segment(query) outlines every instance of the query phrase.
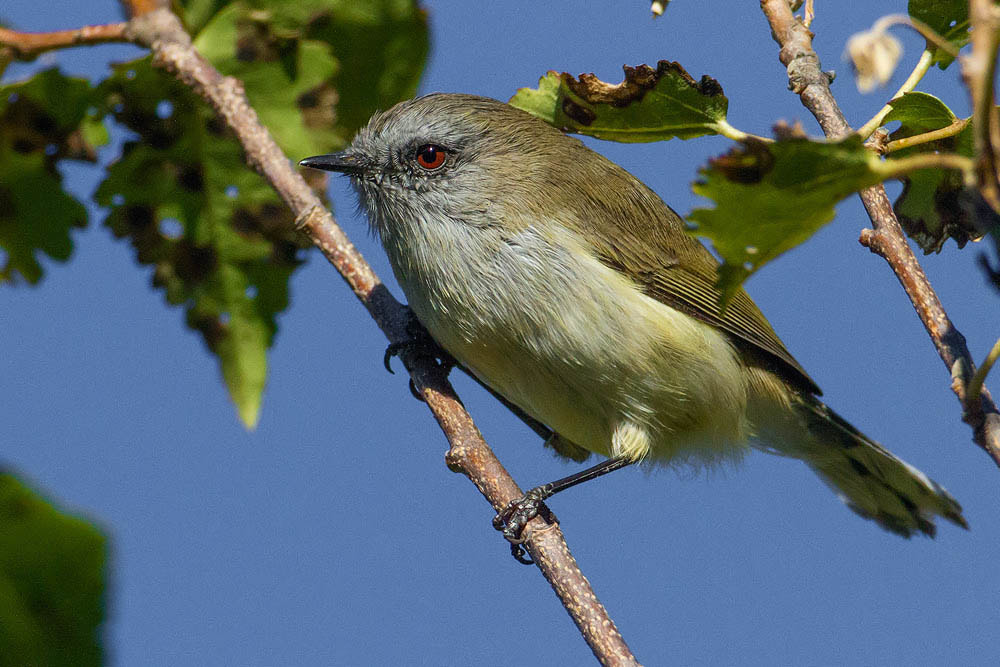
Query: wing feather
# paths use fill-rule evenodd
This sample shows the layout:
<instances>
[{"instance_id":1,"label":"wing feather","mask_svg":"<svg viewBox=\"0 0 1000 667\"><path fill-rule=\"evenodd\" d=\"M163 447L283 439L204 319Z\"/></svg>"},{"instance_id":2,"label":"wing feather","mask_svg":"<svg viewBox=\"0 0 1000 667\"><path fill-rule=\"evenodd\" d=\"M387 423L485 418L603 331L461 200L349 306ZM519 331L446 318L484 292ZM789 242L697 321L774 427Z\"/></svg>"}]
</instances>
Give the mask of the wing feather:
<instances>
[{"instance_id":1,"label":"wing feather","mask_svg":"<svg viewBox=\"0 0 1000 667\"><path fill-rule=\"evenodd\" d=\"M736 290L725 310L720 309L720 292L715 285L718 262L706 248L686 233L682 219L651 190L622 168L608 160L587 158L571 163L564 172L549 175L550 183L560 188L563 194L562 205L570 210L561 219L562 224L574 226L593 243L594 252L600 261L626 275L649 296L725 332L740 350L777 373L787 381L811 393L821 394L820 389L788 351L757 306L743 289ZM599 193L580 188L578 184L594 182L594 178L607 184ZM589 151L581 142L579 150ZM589 173L569 173L584 169Z\"/></svg>"}]
</instances>

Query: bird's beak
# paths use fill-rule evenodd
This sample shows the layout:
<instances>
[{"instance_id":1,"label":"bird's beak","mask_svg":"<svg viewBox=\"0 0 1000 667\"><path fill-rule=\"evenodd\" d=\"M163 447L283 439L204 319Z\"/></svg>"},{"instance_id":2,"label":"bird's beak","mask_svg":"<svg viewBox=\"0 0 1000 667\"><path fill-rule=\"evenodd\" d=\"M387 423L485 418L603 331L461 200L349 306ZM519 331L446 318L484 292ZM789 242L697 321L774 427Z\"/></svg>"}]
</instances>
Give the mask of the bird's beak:
<instances>
[{"instance_id":1,"label":"bird's beak","mask_svg":"<svg viewBox=\"0 0 1000 667\"><path fill-rule=\"evenodd\" d=\"M357 154L347 150L336 153L305 158L299 162L299 165L312 168L338 172L354 175L361 175L365 170L362 161Z\"/></svg>"}]
</instances>

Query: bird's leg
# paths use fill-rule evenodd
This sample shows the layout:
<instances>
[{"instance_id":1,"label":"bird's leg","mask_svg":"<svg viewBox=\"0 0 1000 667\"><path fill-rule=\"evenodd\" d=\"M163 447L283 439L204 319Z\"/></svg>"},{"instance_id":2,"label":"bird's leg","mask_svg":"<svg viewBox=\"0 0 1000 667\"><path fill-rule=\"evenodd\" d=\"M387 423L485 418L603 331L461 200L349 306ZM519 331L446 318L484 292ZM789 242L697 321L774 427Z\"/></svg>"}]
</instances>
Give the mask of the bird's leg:
<instances>
[{"instance_id":1,"label":"bird's leg","mask_svg":"<svg viewBox=\"0 0 1000 667\"><path fill-rule=\"evenodd\" d=\"M513 501L495 516L492 523L495 529L503 532L504 537L510 542L512 555L520 562L526 564L534 564L525 555L525 550L521 545L523 541L521 534L528 522L536 516L540 516L549 524L557 521L554 515L544 503L546 499L559 492L581 483L591 480L629 465L635 461L631 458L614 457L574 474L531 489L519 499Z\"/></svg>"}]
</instances>

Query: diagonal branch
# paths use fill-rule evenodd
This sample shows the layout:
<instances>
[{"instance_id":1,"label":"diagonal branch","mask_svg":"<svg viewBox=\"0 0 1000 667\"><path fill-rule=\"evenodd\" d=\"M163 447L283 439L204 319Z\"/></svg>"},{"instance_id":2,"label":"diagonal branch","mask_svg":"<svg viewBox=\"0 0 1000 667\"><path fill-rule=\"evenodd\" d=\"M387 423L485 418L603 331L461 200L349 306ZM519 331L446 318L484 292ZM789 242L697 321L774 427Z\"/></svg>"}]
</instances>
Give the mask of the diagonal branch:
<instances>
[{"instance_id":1,"label":"diagonal branch","mask_svg":"<svg viewBox=\"0 0 1000 667\"><path fill-rule=\"evenodd\" d=\"M908 244L882 185L860 191L860 196L874 227L862 231L860 242L887 261L902 285L942 359L952 374L951 386L964 410L963 418L973 429L973 439L1000 467L1000 414L988 391L984 388L976 401L967 401L966 392L975 368L964 338L949 319L941 303ZM792 13L787 0L760 0L761 7L772 29L772 35L781 48L779 58L787 68L790 89L798 94L803 104L816 118L828 138L840 138L850 133L851 129L830 91L829 78L820 68L819 59L812 46L810 32Z\"/></svg>"},{"instance_id":2,"label":"diagonal branch","mask_svg":"<svg viewBox=\"0 0 1000 667\"><path fill-rule=\"evenodd\" d=\"M391 343L402 343L412 338L407 326L413 321L409 309L396 301L282 152L247 101L240 81L223 76L193 47L177 16L164 7L144 11L137 5L154 4L156 0L132 1L125 4L134 17L128 24L127 36L133 42L151 49L154 64L174 74L211 105L236 136L243 147L247 163L265 177L297 217L299 228L308 234L348 284ZM438 364L411 348L403 348L402 359L414 383L451 444L445 460L452 470L465 473L498 512L514 499L523 493L487 445ZM557 524L548 525L536 517L529 525L525 546L560 599L598 659L605 665L638 665L631 652L572 557Z\"/></svg>"}]
</instances>

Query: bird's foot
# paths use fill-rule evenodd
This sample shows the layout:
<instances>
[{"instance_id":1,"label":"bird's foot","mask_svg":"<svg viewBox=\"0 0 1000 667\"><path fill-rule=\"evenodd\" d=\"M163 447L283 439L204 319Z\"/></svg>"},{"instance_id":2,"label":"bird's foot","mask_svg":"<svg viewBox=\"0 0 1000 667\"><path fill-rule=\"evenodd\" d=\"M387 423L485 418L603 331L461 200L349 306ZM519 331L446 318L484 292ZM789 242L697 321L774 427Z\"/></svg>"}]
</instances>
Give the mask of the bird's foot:
<instances>
[{"instance_id":1,"label":"bird's foot","mask_svg":"<svg viewBox=\"0 0 1000 667\"><path fill-rule=\"evenodd\" d=\"M528 557L523 545L525 538L522 534L527 524L538 515L545 521L550 524L558 522L554 514L547 506L543 500L551 495L548 484L530 490L519 499L512 501L492 519L492 524L495 529L502 532L504 537L511 545L511 552L515 559L523 564L530 565L535 563Z\"/></svg>"},{"instance_id":2,"label":"bird's foot","mask_svg":"<svg viewBox=\"0 0 1000 667\"><path fill-rule=\"evenodd\" d=\"M392 359L405 353L414 354L432 359L441 369L446 376L456 364L454 358L440 347L416 319L412 318L406 327L409 339L390 343L386 348L383 359L383 364L389 373L394 374L391 364ZM411 378L409 385L411 393L419 400L424 400L417 391Z\"/></svg>"}]
</instances>

